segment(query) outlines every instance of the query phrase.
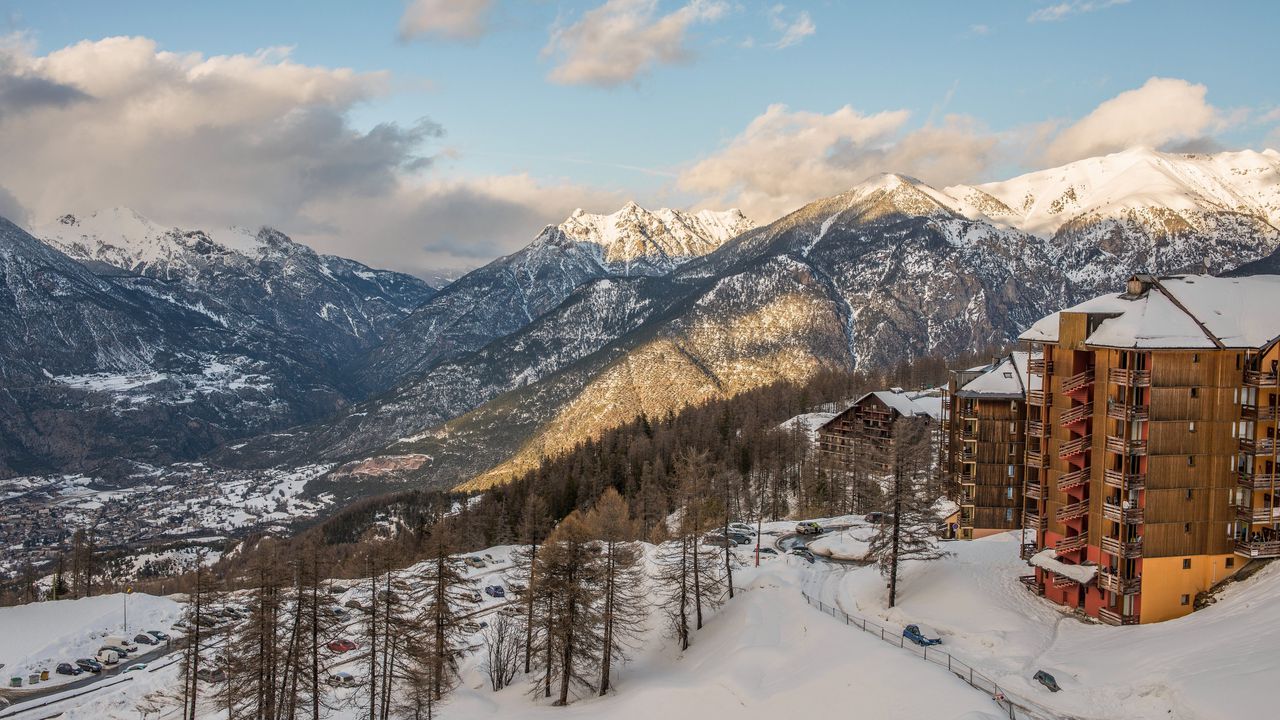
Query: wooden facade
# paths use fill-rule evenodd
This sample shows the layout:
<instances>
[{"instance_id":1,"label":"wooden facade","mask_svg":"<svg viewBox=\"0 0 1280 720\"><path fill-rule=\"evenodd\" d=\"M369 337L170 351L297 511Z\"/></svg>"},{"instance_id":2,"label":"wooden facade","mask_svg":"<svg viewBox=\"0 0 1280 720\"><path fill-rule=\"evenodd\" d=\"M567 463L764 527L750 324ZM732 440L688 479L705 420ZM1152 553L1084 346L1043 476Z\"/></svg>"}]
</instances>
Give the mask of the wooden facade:
<instances>
[{"instance_id":1,"label":"wooden facade","mask_svg":"<svg viewBox=\"0 0 1280 720\"><path fill-rule=\"evenodd\" d=\"M1187 340L1188 347L1108 347L1088 340L1101 323L1117 314L1063 311L1059 316L1055 341L1031 341L1031 351L1041 356L1030 370L1027 417L1026 465L1023 495L1023 526L1028 533L1023 547L1026 557L1052 547L1059 562L1097 566L1096 581L1084 585L1037 566L1033 586L1048 598L1114 624L1160 621L1190 613L1197 595L1236 571L1249 558L1280 557L1280 512L1277 507L1277 342L1254 347L1231 347L1205 331L1213 346ZM1126 297L1164 291L1157 280L1140 277L1131 280Z\"/></svg>"},{"instance_id":2,"label":"wooden facade","mask_svg":"<svg viewBox=\"0 0 1280 720\"><path fill-rule=\"evenodd\" d=\"M884 470L894 422L901 417L927 415L934 418L938 411L931 405L922 403L920 399L934 397L924 392L907 392L896 388L892 390L868 393L857 400L848 408L820 427L818 433L820 455L829 468L848 468L860 463L874 470ZM940 398L932 398L940 409Z\"/></svg>"},{"instance_id":3,"label":"wooden facade","mask_svg":"<svg viewBox=\"0 0 1280 720\"><path fill-rule=\"evenodd\" d=\"M944 416L946 434L944 463L951 477L959 483L960 492L956 500L960 507L958 538L969 539L1020 527L1023 489L1026 422L1025 392L1021 375L1025 372L1025 352L992 361L990 366L953 372L949 383Z\"/></svg>"}]
</instances>

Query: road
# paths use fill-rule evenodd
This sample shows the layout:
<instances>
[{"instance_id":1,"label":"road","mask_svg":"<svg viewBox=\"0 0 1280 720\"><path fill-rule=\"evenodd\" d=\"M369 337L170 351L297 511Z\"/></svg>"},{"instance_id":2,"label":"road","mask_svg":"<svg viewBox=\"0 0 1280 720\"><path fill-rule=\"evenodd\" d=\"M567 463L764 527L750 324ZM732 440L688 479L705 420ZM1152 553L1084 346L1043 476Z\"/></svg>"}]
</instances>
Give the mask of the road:
<instances>
[{"instance_id":1,"label":"road","mask_svg":"<svg viewBox=\"0 0 1280 720\"><path fill-rule=\"evenodd\" d=\"M815 540L826 536L833 532L845 531L853 525L849 524L836 525L824 526L823 532L811 535L801 535L793 532L784 534L777 538L776 543L781 552L789 552L797 547L806 546ZM868 565L867 561L837 559L814 553L815 558L831 564L858 567Z\"/></svg>"},{"instance_id":2,"label":"road","mask_svg":"<svg viewBox=\"0 0 1280 720\"><path fill-rule=\"evenodd\" d=\"M135 655L120 661L116 666L106 667L100 674L85 673L72 681L60 683L46 682L32 688L15 689L11 688L0 689L0 696L14 704L25 703L42 698L86 687L115 677L123 673L126 668L138 663L149 663L178 650L178 642L170 641L139 655ZM69 658L65 661L74 663L74 658ZM61 677L52 674L51 677Z\"/></svg>"}]
</instances>

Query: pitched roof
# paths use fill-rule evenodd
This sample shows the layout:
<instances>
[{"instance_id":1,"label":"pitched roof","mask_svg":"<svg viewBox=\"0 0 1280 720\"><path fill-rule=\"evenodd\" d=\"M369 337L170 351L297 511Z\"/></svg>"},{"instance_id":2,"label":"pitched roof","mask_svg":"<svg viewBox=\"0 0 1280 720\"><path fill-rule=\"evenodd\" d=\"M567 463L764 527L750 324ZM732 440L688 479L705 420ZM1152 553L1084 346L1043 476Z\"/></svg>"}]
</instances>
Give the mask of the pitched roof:
<instances>
[{"instance_id":1,"label":"pitched roof","mask_svg":"<svg viewBox=\"0 0 1280 720\"><path fill-rule=\"evenodd\" d=\"M1012 399L1024 397L1026 388L1029 353L1020 351L1013 353L986 367L984 372L958 389L955 393L957 397Z\"/></svg>"},{"instance_id":2,"label":"pitched roof","mask_svg":"<svg viewBox=\"0 0 1280 720\"><path fill-rule=\"evenodd\" d=\"M941 398L931 390L921 391L905 391L891 390L889 391L874 391L865 394L855 401L854 406L859 404L869 397L875 397L888 407L906 417L926 416L938 419L941 414Z\"/></svg>"},{"instance_id":3,"label":"pitched roof","mask_svg":"<svg viewBox=\"0 0 1280 720\"><path fill-rule=\"evenodd\" d=\"M1100 296L1060 312L1108 315L1085 340L1088 345L1105 347L1158 349L1187 348L1260 348L1268 346L1280 336L1280 276L1264 275L1236 278L1222 278L1206 275L1184 275L1150 279L1150 288L1139 294L1117 293ZM1053 313L1036 322L1019 337L1023 340L1057 342L1060 313Z\"/></svg>"}]
</instances>

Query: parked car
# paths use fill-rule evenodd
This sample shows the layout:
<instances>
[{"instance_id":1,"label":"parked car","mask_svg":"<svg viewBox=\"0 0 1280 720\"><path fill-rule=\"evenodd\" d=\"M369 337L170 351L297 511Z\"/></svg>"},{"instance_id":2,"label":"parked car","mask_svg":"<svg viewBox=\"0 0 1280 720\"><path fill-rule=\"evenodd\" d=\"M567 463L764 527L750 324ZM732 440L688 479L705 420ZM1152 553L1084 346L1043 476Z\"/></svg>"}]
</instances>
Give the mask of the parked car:
<instances>
[{"instance_id":1,"label":"parked car","mask_svg":"<svg viewBox=\"0 0 1280 720\"><path fill-rule=\"evenodd\" d=\"M347 601L344 605L346 608L360 610L358 609L363 609L363 605L357 599L353 599Z\"/></svg>"},{"instance_id":2,"label":"parked car","mask_svg":"<svg viewBox=\"0 0 1280 720\"><path fill-rule=\"evenodd\" d=\"M197 679L207 682L218 683L224 682L228 679L225 671L220 668L201 668L196 672Z\"/></svg>"},{"instance_id":3,"label":"parked car","mask_svg":"<svg viewBox=\"0 0 1280 720\"><path fill-rule=\"evenodd\" d=\"M133 642L139 645L158 645L160 641L147 633L139 633L133 638Z\"/></svg>"},{"instance_id":4,"label":"parked car","mask_svg":"<svg viewBox=\"0 0 1280 720\"><path fill-rule=\"evenodd\" d=\"M753 538L745 534L731 531L728 536L732 540L738 545L744 545L753 544Z\"/></svg>"},{"instance_id":5,"label":"parked car","mask_svg":"<svg viewBox=\"0 0 1280 720\"><path fill-rule=\"evenodd\" d=\"M765 555L777 555L777 551L773 548L769 547L761 547L759 550L760 554Z\"/></svg>"},{"instance_id":6,"label":"parked car","mask_svg":"<svg viewBox=\"0 0 1280 720\"><path fill-rule=\"evenodd\" d=\"M348 589L344 586L335 584L330 586L329 591L331 594L338 595L345 593Z\"/></svg>"},{"instance_id":7,"label":"parked car","mask_svg":"<svg viewBox=\"0 0 1280 720\"><path fill-rule=\"evenodd\" d=\"M465 599L469 601L469 602L478 603L482 601L483 597L480 592L476 591L467 591L463 593Z\"/></svg>"},{"instance_id":8,"label":"parked car","mask_svg":"<svg viewBox=\"0 0 1280 720\"><path fill-rule=\"evenodd\" d=\"M73 676L81 674L84 671L80 668L69 663L63 663L56 665L56 673L62 675L69 675Z\"/></svg>"},{"instance_id":9,"label":"parked car","mask_svg":"<svg viewBox=\"0 0 1280 720\"><path fill-rule=\"evenodd\" d=\"M811 551L804 548L794 548L790 554L801 557L811 563L815 563L815 558Z\"/></svg>"},{"instance_id":10,"label":"parked car","mask_svg":"<svg viewBox=\"0 0 1280 720\"><path fill-rule=\"evenodd\" d=\"M335 687L354 687L357 683L356 679L351 673L343 671L339 671L329 675L328 680L328 684Z\"/></svg>"},{"instance_id":11,"label":"parked car","mask_svg":"<svg viewBox=\"0 0 1280 720\"><path fill-rule=\"evenodd\" d=\"M159 631L154 630L146 631L148 635L152 636L155 640L162 642L166 642L170 640L170 636L166 633Z\"/></svg>"},{"instance_id":12,"label":"parked car","mask_svg":"<svg viewBox=\"0 0 1280 720\"><path fill-rule=\"evenodd\" d=\"M110 666L118 664L120 656L117 652L108 648L101 648L98 652L95 658L102 666Z\"/></svg>"},{"instance_id":13,"label":"parked car","mask_svg":"<svg viewBox=\"0 0 1280 720\"><path fill-rule=\"evenodd\" d=\"M883 513L879 512L871 512L866 514L865 521L869 523L880 523L883 519Z\"/></svg>"},{"instance_id":14,"label":"parked car","mask_svg":"<svg viewBox=\"0 0 1280 720\"><path fill-rule=\"evenodd\" d=\"M124 672L131 672L144 670L149 666L145 663L138 663L131 665L124 670Z\"/></svg>"},{"instance_id":15,"label":"parked car","mask_svg":"<svg viewBox=\"0 0 1280 720\"><path fill-rule=\"evenodd\" d=\"M476 568L482 568L486 567L485 561L482 558L474 556L469 556L465 558L465 563L471 567Z\"/></svg>"},{"instance_id":16,"label":"parked car","mask_svg":"<svg viewBox=\"0 0 1280 720\"><path fill-rule=\"evenodd\" d=\"M108 636L103 639L103 644L111 646L118 646L131 653L137 652L138 648L137 644L121 636Z\"/></svg>"},{"instance_id":17,"label":"parked car","mask_svg":"<svg viewBox=\"0 0 1280 720\"><path fill-rule=\"evenodd\" d=\"M499 585L493 585L485 587L484 592L488 595L495 598L505 598L505 591L503 587Z\"/></svg>"},{"instance_id":18,"label":"parked car","mask_svg":"<svg viewBox=\"0 0 1280 720\"><path fill-rule=\"evenodd\" d=\"M520 593L524 592L526 590L526 586L522 583L518 582L508 582L508 586L513 592Z\"/></svg>"},{"instance_id":19,"label":"parked car","mask_svg":"<svg viewBox=\"0 0 1280 720\"><path fill-rule=\"evenodd\" d=\"M354 650L358 647L353 641L344 638L332 641L325 646L331 651L340 654Z\"/></svg>"},{"instance_id":20,"label":"parked car","mask_svg":"<svg viewBox=\"0 0 1280 720\"><path fill-rule=\"evenodd\" d=\"M910 624L905 627L903 631L903 637L921 646L929 646L941 644L941 639L936 636L936 634L927 628L923 628L917 624Z\"/></svg>"},{"instance_id":21,"label":"parked car","mask_svg":"<svg viewBox=\"0 0 1280 720\"><path fill-rule=\"evenodd\" d=\"M1061 690L1054 676L1042 670L1038 670L1033 676L1033 678L1052 692L1057 692Z\"/></svg>"},{"instance_id":22,"label":"parked car","mask_svg":"<svg viewBox=\"0 0 1280 720\"><path fill-rule=\"evenodd\" d=\"M95 674L102 672L103 667L101 663L91 658L80 658L75 661L76 666L83 671Z\"/></svg>"},{"instance_id":23,"label":"parked car","mask_svg":"<svg viewBox=\"0 0 1280 720\"><path fill-rule=\"evenodd\" d=\"M704 544L712 546L724 548L727 547L736 547L737 543L732 539L717 534L715 535L709 535L704 538Z\"/></svg>"},{"instance_id":24,"label":"parked car","mask_svg":"<svg viewBox=\"0 0 1280 720\"><path fill-rule=\"evenodd\" d=\"M824 531L823 527L818 523L814 521L803 521L798 523L795 529L795 532L802 535L819 534Z\"/></svg>"},{"instance_id":25,"label":"parked car","mask_svg":"<svg viewBox=\"0 0 1280 720\"><path fill-rule=\"evenodd\" d=\"M470 621L462 623L462 628L465 632L469 634L473 634L481 630L481 626L475 622Z\"/></svg>"},{"instance_id":26,"label":"parked car","mask_svg":"<svg viewBox=\"0 0 1280 720\"><path fill-rule=\"evenodd\" d=\"M728 527L731 532L739 532L753 536L757 534L755 528L744 523L730 523Z\"/></svg>"},{"instance_id":27,"label":"parked car","mask_svg":"<svg viewBox=\"0 0 1280 720\"><path fill-rule=\"evenodd\" d=\"M127 650L117 645L106 644L99 648L99 652L108 651L114 652L116 655L118 660L128 658L130 654Z\"/></svg>"}]
</instances>

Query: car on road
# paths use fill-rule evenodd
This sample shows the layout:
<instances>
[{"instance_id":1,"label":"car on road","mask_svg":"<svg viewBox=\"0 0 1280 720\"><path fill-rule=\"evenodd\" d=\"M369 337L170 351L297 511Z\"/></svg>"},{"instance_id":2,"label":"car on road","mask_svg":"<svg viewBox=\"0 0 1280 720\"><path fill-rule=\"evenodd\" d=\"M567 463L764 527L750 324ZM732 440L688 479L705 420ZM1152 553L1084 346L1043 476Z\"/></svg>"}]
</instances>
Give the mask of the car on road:
<instances>
[{"instance_id":1,"label":"car on road","mask_svg":"<svg viewBox=\"0 0 1280 720\"><path fill-rule=\"evenodd\" d=\"M101 648L98 652L95 658L102 666L110 666L118 664L120 656L117 652L108 648Z\"/></svg>"},{"instance_id":2,"label":"car on road","mask_svg":"<svg viewBox=\"0 0 1280 720\"><path fill-rule=\"evenodd\" d=\"M357 648L357 644L348 639L343 638L329 642L326 647L331 651L340 654L354 650Z\"/></svg>"},{"instance_id":3,"label":"car on road","mask_svg":"<svg viewBox=\"0 0 1280 720\"><path fill-rule=\"evenodd\" d=\"M732 532L739 532L748 535L753 536L757 534L755 528L752 527L744 523L730 523L727 528Z\"/></svg>"},{"instance_id":4,"label":"car on road","mask_svg":"<svg viewBox=\"0 0 1280 720\"><path fill-rule=\"evenodd\" d=\"M74 676L82 674L83 670L76 666L65 662L57 665L56 668L56 673L62 675L67 675Z\"/></svg>"},{"instance_id":5,"label":"car on road","mask_svg":"<svg viewBox=\"0 0 1280 720\"><path fill-rule=\"evenodd\" d=\"M327 680L328 684L335 687L354 687L357 683L356 679L350 672L341 671L330 674Z\"/></svg>"},{"instance_id":6,"label":"car on road","mask_svg":"<svg viewBox=\"0 0 1280 720\"><path fill-rule=\"evenodd\" d=\"M806 560L810 563L815 563L815 557L812 552L804 548L795 548L789 553L792 555L798 556Z\"/></svg>"},{"instance_id":7,"label":"car on road","mask_svg":"<svg viewBox=\"0 0 1280 720\"><path fill-rule=\"evenodd\" d=\"M753 544L754 538L745 534L731 531L727 536L738 545L744 545Z\"/></svg>"},{"instance_id":8,"label":"car on road","mask_svg":"<svg viewBox=\"0 0 1280 720\"><path fill-rule=\"evenodd\" d=\"M149 666L145 663L138 663L131 665L124 670L124 672L131 672L144 670Z\"/></svg>"},{"instance_id":9,"label":"car on road","mask_svg":"<svg viewBox=\"0 0 1280 720\"><path fill-rule=\"evenodd\" d=\"M1052 692L1059 692L1061 689L1053 675L1039 669L1033 676L1033 679L1040 683Z\"/></svg>"},{"instance_id":10,"label":"car on road","mask_svg":"<svg viewBox=\"0 0 1280 720\"><path fill-rule=\"evenodd\" d=\"M469 556L465 558L465 563L470 567L479 569L486 567L485 561L482 558L474 556Z\"/></svg>"},{"instance_id":11,"label":"car on road","mask_svg":"<svg viewBox=\"0 0 1280 720\"><path fill-rule=\"evenodd\" d=\"M75 665L84 672L96 674L101 672L103 668L102 664L96 660L89 658L80 658L75 661Z\"/></svg>"},{"instance_id":12,"label":"car on road","mask_svg":"<svg viewBox=\"0 0 1280 720\"><path fill-rule=\"evenodd\" d=\"M904 629L902 634L904 638L920 646L929 646L938 645L942 643L941 639L932 631L926 627L924 628L918 624L909 624Z\"/></svg>"},{"instance_id":13,"label":"car on road","mask_svg":"<svg viewBox=\"0 0 1280 720\"><path fill-rule=\"evenodd\" d=\"M800 535L819 534L824 531L823 527L818 523L814 521L802 521L796 525L795 532Z\"/></svg>"},{"instance_id":14,"label":"car on road","mask_svg":"<svg viewBox=\"0 0 1280 720\"><path fill-rule=\"evenodd\" d=\"M158 641L165 642L169 641L171 639L170 635L161 631L154 630L150 630L146 633L151 636Z\"/></svg>"},{"instance_id":15,"label":"car on road","mask_svg":"<svg viewBox=\"0 0 1280 720\"><path fill-rule=\"evenodd\" d=\"M148 633L139 633L133 638L133 642L139 645L158 645L161 641Z\"/></svg>"},{"instance_id":16,"label":"car on road","mask_svg":"<svg viewBox=\"0 0 1280 720\"><path fill-rule=\"evenodd\" d=\"M485 587L484 592L488 595L495 598L505 598L505 591L503 587L499 585L493 585Z\"/></svg>"}]
</instances>

